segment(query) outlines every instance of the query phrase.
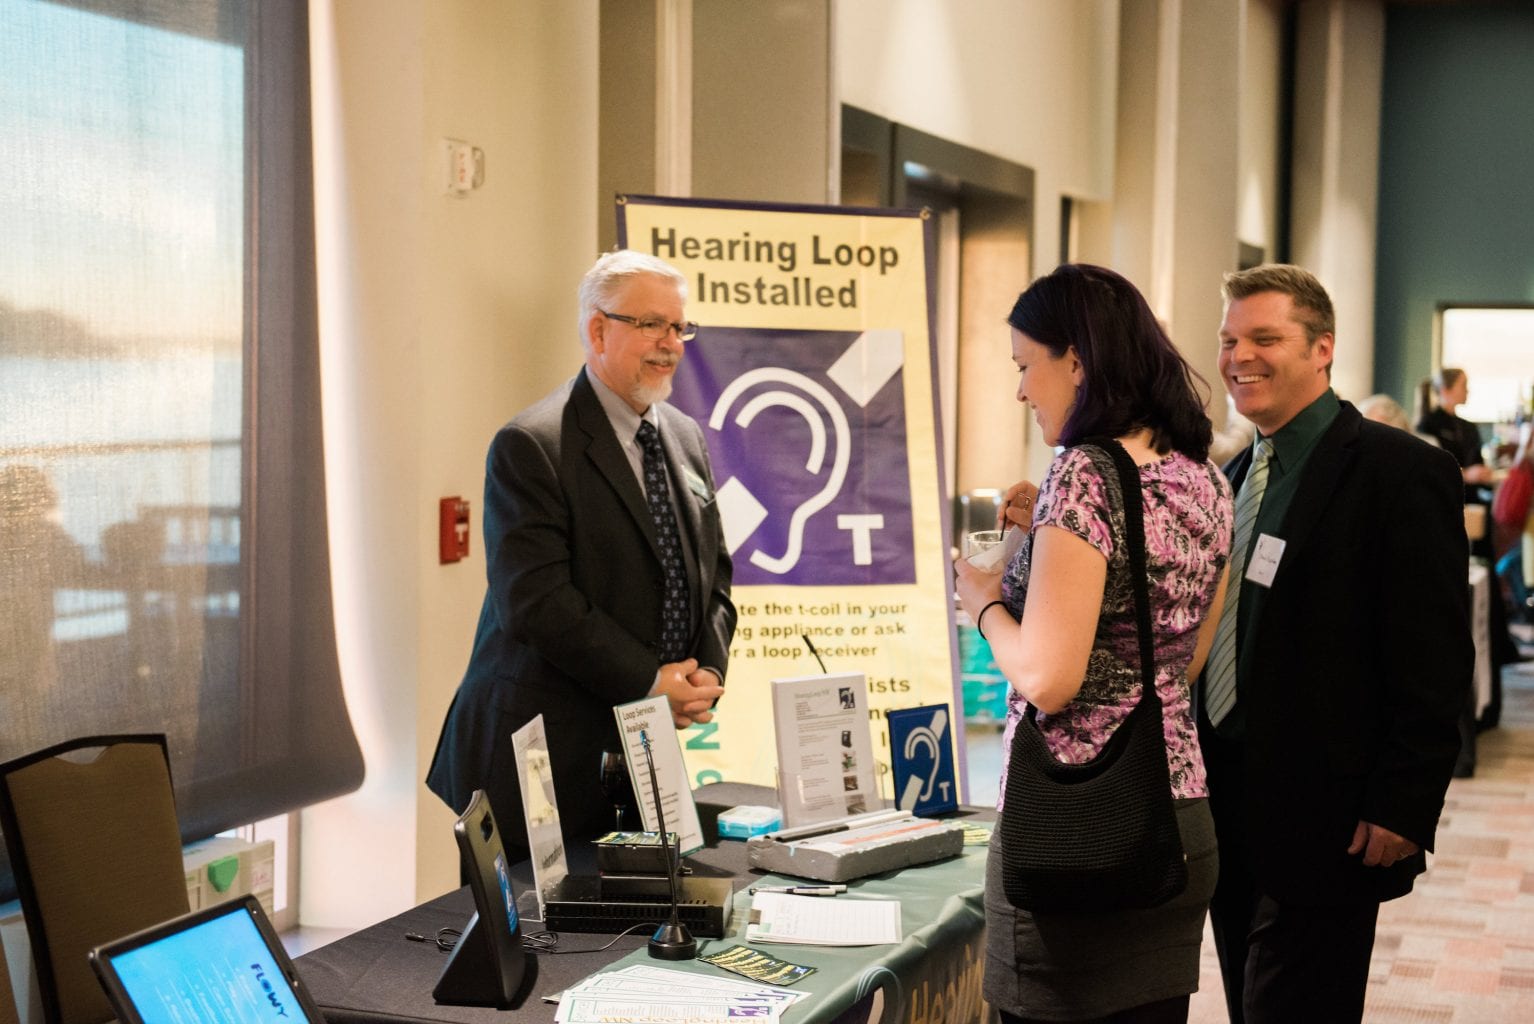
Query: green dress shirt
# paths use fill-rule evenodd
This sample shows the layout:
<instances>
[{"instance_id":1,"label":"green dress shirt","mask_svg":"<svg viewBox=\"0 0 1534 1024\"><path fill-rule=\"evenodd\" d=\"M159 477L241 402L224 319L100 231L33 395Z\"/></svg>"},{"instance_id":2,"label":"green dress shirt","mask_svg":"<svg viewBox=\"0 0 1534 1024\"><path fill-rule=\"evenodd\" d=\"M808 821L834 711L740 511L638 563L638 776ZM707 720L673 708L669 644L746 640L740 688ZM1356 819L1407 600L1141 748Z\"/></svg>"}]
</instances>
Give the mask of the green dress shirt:
<instances>
[{"instance_id":1,"label":"green dress shirt","mask_svg":"<svg viewBox=\"0 0 1534 1024\"><path fill-rule=\"evenodd\" d=\"M1302 476L1303 469L1317 442L1331 425L1340 411L1340 402L1333 390L1329 389L1272 435L1273 453L1270 457L1266 489L1252 529L1252 546L1263 533L1284 540L1283 525ZM1237 696L1235 707L1217 729L1221 735L1237 739L1244 735L1244 707L1241 697L1241 682L1249 676L1248 659L1255 646L1250 641L1269 588L1243 578L1237 606ZM1249 548L1246 564L1251 564ZM1237 585L1234 580L1226 585Z\"/></svg>"}]
</instances>

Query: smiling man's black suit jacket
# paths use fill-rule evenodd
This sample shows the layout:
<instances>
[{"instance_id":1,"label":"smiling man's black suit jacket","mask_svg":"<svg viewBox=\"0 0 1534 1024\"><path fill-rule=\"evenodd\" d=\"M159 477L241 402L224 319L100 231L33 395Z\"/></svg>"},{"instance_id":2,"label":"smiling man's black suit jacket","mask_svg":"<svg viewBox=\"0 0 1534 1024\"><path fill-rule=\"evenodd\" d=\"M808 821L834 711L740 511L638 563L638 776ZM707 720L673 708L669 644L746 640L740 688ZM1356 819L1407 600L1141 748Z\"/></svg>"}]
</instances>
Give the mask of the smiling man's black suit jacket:
<instances>
[{"instance_id":1,"label":"smiling man's black suit jacket","mask_svg":"<svg viewBox=\"0 0 1534 1024\"><path fill-rule=\"evenodd\" d=\"M510 734L540 713L544 716L560 818L567 840L597 835L612 825L612 809L599 788L599 754L620 749L612 707L646 697L656 677L663 580L653 521L638 480L583 369L574 379L512 420L493 439L487 459L484 528L489 583L468 668L447 716L427 780L429 787L460 813L475 788L485 788L508 851L524 853L527 840ZM690 656L724 674L737 616L730 596L731 562L725 546L705 441L697 422L662 401L655 406L688 560L694 621Z\"/></svg>"},{"instance_id":2,"label":"smiling man's black suit jacket","mask_svg":"<svg viewBox=\"0 0 1534 1024\"><path fill-rule=\"evenodd\" d=\"M1364 866L1346 851L1360 818L1385 827L1430 850L1458 749L1457 715L1471 685L1473 658L1460 475L1452 457L1403 431L1364 419L1345 401L1312 452L1283 524L1285 548L1241 663L1248 673L1238 677L1238 701L1245 706L1244 789L1239 812L1217 816L1223 866L1232 853L1245 852L1261 889L1280 901L1322 905L1393 898L1409 892L1426 859L1421 853L1386 868ZM1238 488L1251 462L1250 446L1225 468ZM1217 806L1221 778L1211 762L1210 785Z\"/></svg>"}]
</instances>

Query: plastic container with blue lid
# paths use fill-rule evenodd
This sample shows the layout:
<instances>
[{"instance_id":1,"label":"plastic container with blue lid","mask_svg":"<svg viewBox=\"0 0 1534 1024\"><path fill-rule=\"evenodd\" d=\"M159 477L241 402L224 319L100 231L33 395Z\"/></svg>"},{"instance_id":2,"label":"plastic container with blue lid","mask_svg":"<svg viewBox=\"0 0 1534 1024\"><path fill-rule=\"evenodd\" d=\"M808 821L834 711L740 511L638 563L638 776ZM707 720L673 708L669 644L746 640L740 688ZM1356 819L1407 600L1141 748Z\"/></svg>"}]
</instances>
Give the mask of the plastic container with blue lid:
<instances>
[{"instance_id":1,"label":"plastic container with blue lid","mask_svg":"<svg viewBox=\"0 0 1534 1024\"><path fill-rule=\"evenodd\" d=\"M781 821L781 812L776 808L752 805L740 805L720 813L718 820L717 831L720 838L745 839L772 831L780 827Z\"/></svg>"}]
</instances>

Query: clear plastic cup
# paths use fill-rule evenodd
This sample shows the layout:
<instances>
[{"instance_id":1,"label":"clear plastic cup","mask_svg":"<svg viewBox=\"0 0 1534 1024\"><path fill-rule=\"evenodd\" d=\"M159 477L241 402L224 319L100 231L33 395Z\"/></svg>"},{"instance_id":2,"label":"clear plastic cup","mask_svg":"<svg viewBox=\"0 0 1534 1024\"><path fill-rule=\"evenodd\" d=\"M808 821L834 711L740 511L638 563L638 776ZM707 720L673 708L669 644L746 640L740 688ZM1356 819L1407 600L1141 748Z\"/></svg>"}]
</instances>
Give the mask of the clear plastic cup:
<instances>
[{"instance_id":1,"label":"clear plastic cup","mask_svg":"<svg viewBox=\"0 0 1534 1024\"><path fill-rule=\"evenodd\" d=\"M999 573L1003 570L1002 558L1003 532L998 530L985 530L966 533L962 539L962 555L971 565L986 572Z\"/></svg>"}]
</instances>

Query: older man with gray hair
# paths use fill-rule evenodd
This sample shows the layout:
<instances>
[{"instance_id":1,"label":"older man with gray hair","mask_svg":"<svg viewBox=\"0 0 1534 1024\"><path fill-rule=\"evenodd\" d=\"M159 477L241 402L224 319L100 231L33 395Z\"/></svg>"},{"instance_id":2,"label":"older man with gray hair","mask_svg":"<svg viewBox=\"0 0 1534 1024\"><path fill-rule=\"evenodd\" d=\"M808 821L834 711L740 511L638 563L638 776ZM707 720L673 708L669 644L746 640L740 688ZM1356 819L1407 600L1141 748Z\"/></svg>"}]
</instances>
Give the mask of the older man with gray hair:
<instances>
[{"instance_id":1,"label":"older man with gray hair","mask_svg":"<svg viewBox=\"0 0 1534 1024\"><path fill-rule=\"evenodd\" d=\"M486 790L508 853L526 855L526 833L510 735L537 715L543 714L565 842L587 841L612 827L612 807L599 786L601 754L622 749L611 708L649 696L666 696L677 728L709 721L722 689L737 613L730 599L731 563L723 536L707 449L699 424L666 402L677 367L698 327L685 319L686 281L674 267L649 254L624 249L601 256L580 284L578 325L586 363L577 375L503 427L490 446L486 469L484 532L489 582L468 669L449 710L427 780L429 787L460 813L476 788Z\"/></svg>"}]
</instances>

